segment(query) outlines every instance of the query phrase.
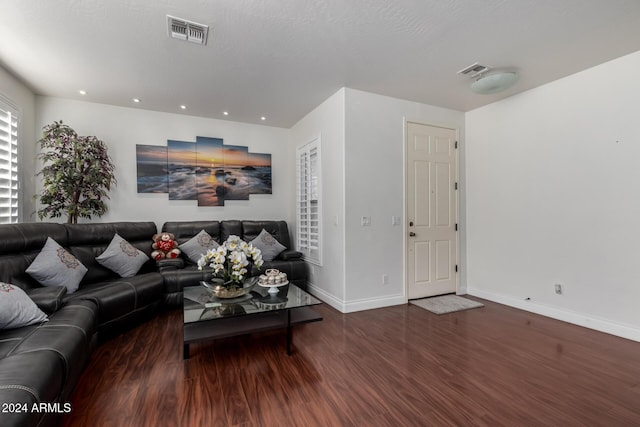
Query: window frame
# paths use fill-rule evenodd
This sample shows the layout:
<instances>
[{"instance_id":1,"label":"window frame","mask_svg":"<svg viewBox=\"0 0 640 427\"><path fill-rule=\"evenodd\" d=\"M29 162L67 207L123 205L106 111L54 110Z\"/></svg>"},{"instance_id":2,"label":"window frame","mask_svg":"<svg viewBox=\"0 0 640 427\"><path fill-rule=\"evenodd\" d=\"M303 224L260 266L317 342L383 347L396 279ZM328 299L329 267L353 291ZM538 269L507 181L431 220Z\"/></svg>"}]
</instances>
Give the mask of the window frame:
<instances>
[{"instance_id":1,"label":"window frame","mask_svg":"<svg viewBox=\"0 0 640 427\"><path fill-rule=\"evenodd\" d=\"M321 137L319 136L296 148L296 236L297 250L303 253L305 261L319 266L323 265L322 223L322 172L321 149Z\"/></svg>"}]
</instances>

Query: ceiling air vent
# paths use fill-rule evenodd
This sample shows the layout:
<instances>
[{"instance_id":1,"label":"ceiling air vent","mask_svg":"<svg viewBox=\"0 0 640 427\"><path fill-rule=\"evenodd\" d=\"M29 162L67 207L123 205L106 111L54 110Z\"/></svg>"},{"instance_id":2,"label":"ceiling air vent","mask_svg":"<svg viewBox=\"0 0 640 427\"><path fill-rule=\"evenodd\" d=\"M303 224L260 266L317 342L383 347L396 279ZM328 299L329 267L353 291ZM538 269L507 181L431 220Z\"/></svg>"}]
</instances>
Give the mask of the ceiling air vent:
<instances>
[{"instance_id":1,"label":"ceiling air vent","mask_svg":"<svg viewBox=\"0 0 640 427\"><path fill-rule=\"evenodd\" d=\"M474 78L488 71L489 67L476 63L473 64L457 72L459 74L465 75L471 78Z\"/></svg>"},{"instance_id":2,"label":"ceiling air vent","mask_svg":"<svg viewBox=\"0 0 640 427\"><path fill-rule=\"evenodd\" d=\"M176 39L188 41L193 43L205 45L207 42L208 30L208 26L183 19L167 15L168 31L169 36Z\"/></svg>"}]
</instances>

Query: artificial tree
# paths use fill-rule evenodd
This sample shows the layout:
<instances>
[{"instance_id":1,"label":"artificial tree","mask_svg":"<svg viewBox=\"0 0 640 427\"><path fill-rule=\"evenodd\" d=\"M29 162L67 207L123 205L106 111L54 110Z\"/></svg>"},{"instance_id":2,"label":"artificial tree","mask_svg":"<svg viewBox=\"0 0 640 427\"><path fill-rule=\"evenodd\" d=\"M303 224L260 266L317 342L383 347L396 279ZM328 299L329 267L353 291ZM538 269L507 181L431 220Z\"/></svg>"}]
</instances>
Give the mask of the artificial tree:
<instances>
[{"instance_id":1,"label":"artificial tree","mask_svg":"<svg viewBox=\"0 0 640 427\"><path fill-rule=\"evenodd\" d=\"M108 210L104 200L109 198L108 192L115 183L114 166L108 154L106 144L94 136L80 136L71 128L60 121L43 127L43 138L37 142L41 145L41 152L37 157L43 161L43 168L38 174L43 176L43 189L40 195L40 203L44 206L37 211L39 217L59 217L66 213L68 223L77 223L78 217L91 219L92 215L101 216Z\"/></svg>"}]
</instances>

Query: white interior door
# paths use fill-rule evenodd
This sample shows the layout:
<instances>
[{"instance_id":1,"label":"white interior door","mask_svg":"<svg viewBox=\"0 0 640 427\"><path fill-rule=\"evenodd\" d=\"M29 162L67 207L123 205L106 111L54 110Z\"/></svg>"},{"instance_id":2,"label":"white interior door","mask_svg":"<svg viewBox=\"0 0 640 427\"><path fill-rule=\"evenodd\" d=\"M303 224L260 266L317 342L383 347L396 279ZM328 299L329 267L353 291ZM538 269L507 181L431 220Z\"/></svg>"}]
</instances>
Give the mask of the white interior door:
<instances>
[{"instance_id":1,"label":"white interior door","mask_svg":"<svg viewBox=\"0 0 640 427\"><path fill-rule=\"evenodd\" d=\"M407 230L409 234L407 238L407 290L409 299L419 298L455 292L457 281L456 263L457 259L457 208L456 185L457 175L456 130L414 123L407 123Z\"/></svg>"}]
</instances>

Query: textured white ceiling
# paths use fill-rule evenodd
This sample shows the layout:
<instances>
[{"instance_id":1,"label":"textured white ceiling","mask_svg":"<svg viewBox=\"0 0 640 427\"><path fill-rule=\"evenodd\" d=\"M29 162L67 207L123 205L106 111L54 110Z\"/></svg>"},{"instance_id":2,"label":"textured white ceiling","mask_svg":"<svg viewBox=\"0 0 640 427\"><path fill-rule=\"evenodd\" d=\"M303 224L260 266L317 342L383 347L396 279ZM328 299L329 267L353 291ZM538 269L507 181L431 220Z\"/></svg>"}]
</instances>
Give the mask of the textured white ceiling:
<instances>
[{"instance_id":1,"label":"textured white ceiling","mask_svg":"<svg viewBox=\"0 0 640 427\"><path fill-rule=\"evenodd\" d=\"M26 82L37 94L86 100L101 103L285 127L289 127L342 86L365 91L466 111L640 49L640 0L151 0L0 0L0 64ZM516 69L522 77L513 88L499 95L480 95L470 92L469 79L455 73L476 61L494 68ZM211 26L206 47L168 38L165 15L169 14ZM79 88L89 92L83 97L77 93ZM132 104L134 96L143 100L140 104ZM178 105L188 105L183 112Z\"/></svg>"}]
</instances>

